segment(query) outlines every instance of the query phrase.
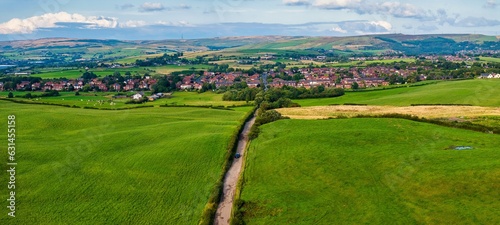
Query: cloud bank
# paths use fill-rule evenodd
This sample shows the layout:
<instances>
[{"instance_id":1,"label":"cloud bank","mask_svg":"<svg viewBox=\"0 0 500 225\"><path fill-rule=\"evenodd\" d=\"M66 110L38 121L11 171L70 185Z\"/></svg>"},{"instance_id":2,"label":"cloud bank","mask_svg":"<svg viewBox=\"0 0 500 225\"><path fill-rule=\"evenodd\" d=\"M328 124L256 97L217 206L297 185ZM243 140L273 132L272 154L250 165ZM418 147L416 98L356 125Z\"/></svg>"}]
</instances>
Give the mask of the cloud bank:
<instances>
[{"instance_id":1,"label":"cloud bank","mask_svg":"<svg viewBox=\"0 0 500 225\"><path fill-rule=\"evenodd\" d=\"M139 7L139 11L142 12L154 12L167 10L169 8L167 8L161 3L156 3L146 2Z\"/></svg>"},{"instance_id":2,"label":"cloud bank","mask_svg":"<svg viewBox=\"0 0 500 225\"><path fill-rule=\"evenodd\" d=\"M70 14L66 12L60 12L58 13L48 13L40 16L36 16L24 19L14 18L7 22L0 24L0 34L29 34L34 32L39 29L44 28L56 28L61 26L60 22L61 23L81 23L86 28L92 29L99 28L115 28L118 26L118 22L116 18L108 17L96 16L92 16L88 17L78 14Z\"/></svg>"}]
</instances>

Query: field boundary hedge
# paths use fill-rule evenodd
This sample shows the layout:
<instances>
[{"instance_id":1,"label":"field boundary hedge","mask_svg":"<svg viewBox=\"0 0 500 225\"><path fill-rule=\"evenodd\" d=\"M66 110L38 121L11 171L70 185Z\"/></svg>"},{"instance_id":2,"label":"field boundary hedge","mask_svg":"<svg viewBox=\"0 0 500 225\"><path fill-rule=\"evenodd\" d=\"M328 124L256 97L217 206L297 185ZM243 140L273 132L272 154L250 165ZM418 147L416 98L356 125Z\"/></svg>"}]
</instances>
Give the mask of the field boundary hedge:
<instances>
[{"instance_id":1,"label":"field boundary hedge","mask_svg":"<svg viewBox=\"0 0 500 225\"><path fill-rule=\"evenodd\" d=\"M174 104L176 105L171 104L171 105L166 104L164 105L160 105L160 107L183 107L200 108L216 109L221 110L228 110L232 111L234 110L228 107L222 106L204 105L185 105L187 104L180 105Z\"/></svg>"},{"instance_id":2,"label":"field boundary hedge","mask_svg":"<svg viewBox=\"0 0 500 225\"><path fill-rule=\"evenodd\" d=\"M253 115L257 109L257 107L255 107L245 115L244 118L240 120L240 123L237 128L233 132L230 138L225 156L225 161L223 167L223 172L215 184L212 190L208 201L202 213L199 223L199 225L212 225L216 216L216 212L222 195L223 195L223 186L224 178L232 163L234 159L234 155L237 149L240 134L243 130L245 125L248 121L252 119Z\"/></svg>"},{"instance_id":3,"label":"field boundary hedge","mask_svg":"<svg viewBox=\"0 0 500 225\"><path fill-rule=\"evenodd\" d=\"M411 106L474 106L471 104L411 104Z\"/></svg>"},{"instance_id":4,"label":"field boundary hedge","mask_svg":"<svg viewBox=\"0 0 500 225\"><path fill-rule=\"evenodd\" d=\"M129 110L143 108L150 108L155 106L153 105L145 105L133 107L121 108L100 108L89 106L83 106L83 107L75 105L60 104L56 103L42 102L37 102L21 100L4 98L0 98L0 100L12 102L20 104L44 105L51 106L57 106L71 108L87 109L100 110L114 111L115 110Z\"/></svg>"},{"instance_id":5,"label":"field boundary hedge","mask_svg":"<svg viewBox=\"0 0 500 225\"><path fill-rule=\"evenodd\" d=\"M25 104L42 105L58 106L65 107L76 108L76 107L80 108L80 107L73 105L74 106L63 104L52 103L44 102L37 102L21 100L5 98L0 98L0 100L14 102L14 103Z\"/></svg>"}]
</instances>

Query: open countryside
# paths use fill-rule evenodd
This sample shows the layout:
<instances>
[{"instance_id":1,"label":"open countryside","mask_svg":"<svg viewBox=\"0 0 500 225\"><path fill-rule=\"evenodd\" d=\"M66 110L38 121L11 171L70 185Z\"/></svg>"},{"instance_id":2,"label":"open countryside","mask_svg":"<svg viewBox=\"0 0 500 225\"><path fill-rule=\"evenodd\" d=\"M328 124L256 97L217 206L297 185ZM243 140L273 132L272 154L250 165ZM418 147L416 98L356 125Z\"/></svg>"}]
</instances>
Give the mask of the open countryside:
<instances>
[{"instance_id":1,"label":"open countryside","mask_svg":"<svg viewBox=\"0 0 500 225\"><path fill-rule=\"evenodd\" d=\"M221 176L226 159L230 153L227 149L231 135L237 128L240 121L244 118L245 112L237 111L201 109L193 108L156 108L119 111L85 110L51 106L16 104L1 101L0 105L2 118L14 112L18 120L19 139L17 143L21 152L23 166L19 168L17 180L23 187L18 196L22 200L17 217L17 224L47 224L70 223L74 224L105 223L121 224L125 223L186 224L197 224L209 199ZM1 217L2 224L9 223L6 217ZM1 135L6 136L6 130L2 130ZM8 198L3 191L1 198ZM6 179L5 172L1 178Z\"/></svg>"},{"instance_id":2,"label":"open countryside","mask_svg":"<svg viewBox=\"0 0 500 225\"><path fill-rule=\"evenodd\" d=\"M244 224L358 224L362 223L379 224L441 224L445 223L462 224L487 224L500 219L495 209L500 207L500 203L496 197L499 193L498 187L500 171L498 167L500 154L497 147L500 143L498 135L480 133L397 119L340 119L315 121L299 120L286 120L264 125L258 138L250 144L247 159L239 205L239 213ZM456 151L453 146L473 146L473 150Z\"/></svg>"},{"instance_id":3,"label":"open countryside","mask_svg":"<svg viewBox=\"0 0 500 225\"><path fill-rule=\"evenodd\" d=\"M16 219L0 216L0 224L233 224L498 224L499 193L500 97L500 43L498 37L482 35L424 35L374 34L354 37L308 37L264 36L144 41L131 41L55 38L24 41L0 42L0 64L13 66L0 68L0 117L16 116L17 164ZM11 193L0 187L0 198L8 199ZM0 182L10 180L9 174L1 173ZM0 136L7 137L8 129L0 129ZM3 150L0 154L6 160L10 154ZM5 147L8 140L0 140ZM10 209L2 207L6 215Z\"/></svg>"}]
</instances>

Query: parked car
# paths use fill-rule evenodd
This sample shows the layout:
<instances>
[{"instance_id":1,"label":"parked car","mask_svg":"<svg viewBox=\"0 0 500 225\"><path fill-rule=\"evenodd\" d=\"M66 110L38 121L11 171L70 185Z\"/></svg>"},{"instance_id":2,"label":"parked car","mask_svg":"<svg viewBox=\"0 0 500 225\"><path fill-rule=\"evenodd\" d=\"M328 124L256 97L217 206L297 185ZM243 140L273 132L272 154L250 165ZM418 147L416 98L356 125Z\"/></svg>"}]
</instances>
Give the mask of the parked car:
<instances>
[{"instance_id":1,"label":"parked car","mask_svg":"<svg viewBox=\"0 0 500 225\"><path fill-rule=\"evenodd\" d=\"M235 158L240 158L241 156L241 154L240 153L236 153L235 156Z\"/></svg>"}]
</instances>

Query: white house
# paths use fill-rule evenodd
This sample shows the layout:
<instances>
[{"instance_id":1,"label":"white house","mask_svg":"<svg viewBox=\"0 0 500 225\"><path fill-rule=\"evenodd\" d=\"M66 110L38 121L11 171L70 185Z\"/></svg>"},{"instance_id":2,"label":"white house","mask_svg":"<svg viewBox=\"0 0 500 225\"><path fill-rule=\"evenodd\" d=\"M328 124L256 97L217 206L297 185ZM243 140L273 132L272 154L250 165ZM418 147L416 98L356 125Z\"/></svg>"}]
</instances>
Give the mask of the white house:
<instances>
[{"instance_id":1,"label":"white house","mask_svg":"<svg viewBox=\"0 0 500 225\"><path fill-rule=\"evenodd\" d=\"M500 74L496 74L492 73L490 74L484 73L482 74L481 74L479 78L484 79L500 79Z\"/></svg>"},{"instance_id":2,"label":"white house","mask_svg":"<svg viewBox=\"0 0 500 225\"><path fill-rule=\"evenodd\" d=\"M143 97L143 95L139 93L134 95L131 97L135 100L141 100Z\"/></svg>"},{"instance_id":3,"label":"white house","mask_svg":"<svg viewBox=\"0 0 500 225\"><path fill-rule=\"evenodd\" d=\"M184 84L180 86L181 90L184 90L191 89L194 87L190 84Z\"/></svg>"}]
</instances>

